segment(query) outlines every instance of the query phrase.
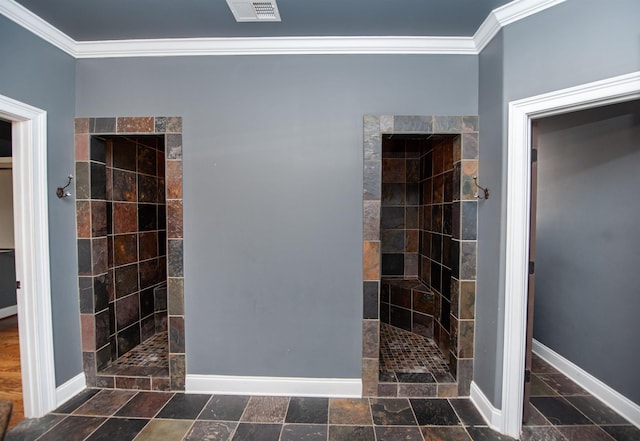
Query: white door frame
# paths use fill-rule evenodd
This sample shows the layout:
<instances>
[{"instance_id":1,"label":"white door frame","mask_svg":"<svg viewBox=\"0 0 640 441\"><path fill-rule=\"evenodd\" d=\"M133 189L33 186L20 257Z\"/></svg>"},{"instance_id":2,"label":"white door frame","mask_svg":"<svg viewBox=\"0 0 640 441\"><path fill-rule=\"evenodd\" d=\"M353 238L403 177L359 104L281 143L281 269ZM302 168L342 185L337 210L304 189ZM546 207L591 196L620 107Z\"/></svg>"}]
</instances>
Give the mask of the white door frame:
<instances>
[{"instance_id":1,"label":"white door frame","mask_svg":"<svg viewBox=\"0 0 640 441\"><path fill-rule=\"evenodd\" d=\"M508 131L506 201L506 239L505 304L502 393L502 427L497 428L504 434L519 438L522 426L525 342L529 244L531 119L571 112L640 98L640 71L633 73L510 102L508 108Z\"/></svg>"},{"instance_id":2,"label":"white door frame","mask_svg":"<svg viewBox=\"0 0 640 441\"><path fill-rule=\"evenodd\" d=\"M31 418L40 417L56 407L56 396L51 309L51 291L49 259L49 236L47 190L47 116L45 111L0 95L0 117L12 121L14 220L16 275L21 284L17 297L22 384L25 416Z\"/></svg>"}]
</instances>

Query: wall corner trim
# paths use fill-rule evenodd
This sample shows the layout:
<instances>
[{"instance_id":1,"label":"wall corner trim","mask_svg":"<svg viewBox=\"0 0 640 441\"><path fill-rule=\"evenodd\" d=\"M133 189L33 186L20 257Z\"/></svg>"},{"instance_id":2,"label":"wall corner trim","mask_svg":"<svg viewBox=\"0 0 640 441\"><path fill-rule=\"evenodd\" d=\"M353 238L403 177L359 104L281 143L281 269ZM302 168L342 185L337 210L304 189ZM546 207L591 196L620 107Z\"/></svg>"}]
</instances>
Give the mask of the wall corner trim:
<instances>
[{"instance_id":1,"label":"wall corner trim","mask_svg":"<svg viewBox=\"0 0 640 441\"><path fill-rule=\"evenodd\" d=\"M56 407L61 405L82 391L86 388L86 379L84 373L80 373L66 382L60 386L56 388Z\"/></svg>"},{"instance_id":2,"label":"wall corner trim","mask_svg":"<svg viewBox=\"0 0 640 441\"><path fill-rule=\"evenodd\" d=\"M362 382L360 378L315 378L281 377L242 376L205 375L187 374L186 379L186 393L226 394L230 395L279 396L360 398L362 394Z\"/></svg>"},{"instance_id":3,"label":"wall corner trim","mask_svg":"<svg viewBox=\"0 0 640 441\"><path fill-rule=\"evenodd\" d=\"M640 427L640 406L570 361L535 339L533 341L533 352L576 383L628 420L637 427Z\"/></svg>"},{"instance_id":4,"label":"wall corner trim","mask_svg":"<svg viewBox=\"0 0 640 441\"><path fill-rule=\"evenodd\" d=\"M137 57L231 55L333 54L450 54L477 55L504 26L566 1L564 0L515 0L492 11L478 29L473 37L409 36L321 37L226 38L186 38L143 40L76 41L52 25L13 0L0 0L0 13L41 38L76 58L104 58Z\"/></svg>"},{"instance_id":5,"label":"wall corner trim","mask_svg":"<svg viewBox=\"0 0 640 441\"><path fill-rule=\"evenodd\" d=\"M472 381L470 388L470 399L491 429L498 431L502 431L503 425L503 415L500 409L495 408L476 383Z\"/></svg>"}]
</instances>

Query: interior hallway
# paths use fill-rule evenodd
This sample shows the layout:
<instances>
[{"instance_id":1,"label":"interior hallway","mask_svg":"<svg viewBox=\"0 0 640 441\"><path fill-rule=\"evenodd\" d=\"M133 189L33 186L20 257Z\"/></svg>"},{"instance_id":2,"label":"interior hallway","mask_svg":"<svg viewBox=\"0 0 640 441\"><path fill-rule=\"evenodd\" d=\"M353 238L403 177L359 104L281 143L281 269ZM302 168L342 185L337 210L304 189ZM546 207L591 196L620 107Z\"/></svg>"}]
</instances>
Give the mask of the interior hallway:
<instances>
[{"instance_id":1,"label":"interior hallway","mask_svg":"<svg viewBox=\"0 0 640 441\"><path fill-rule=\"evenodd\" d=\"M18 329L18 323L17 314L0 320L0 399L7 399L13 401L13 412L9 427L12 427L24 419L24 411L22 395L22 386Z\"/></svg>"}]
</instances>

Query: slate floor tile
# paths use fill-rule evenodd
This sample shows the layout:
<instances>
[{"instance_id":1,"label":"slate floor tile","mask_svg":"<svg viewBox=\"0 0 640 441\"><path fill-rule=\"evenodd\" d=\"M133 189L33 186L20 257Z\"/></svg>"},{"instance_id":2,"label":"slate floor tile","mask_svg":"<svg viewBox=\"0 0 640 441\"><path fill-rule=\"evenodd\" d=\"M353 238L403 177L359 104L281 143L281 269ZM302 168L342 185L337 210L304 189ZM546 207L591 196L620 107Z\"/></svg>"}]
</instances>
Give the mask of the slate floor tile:
<instances>
[{"instance_id":1,"label":"slate floor tile","mask_svg":"<svg viewBox=\"0 0 640 441\"><path fill-rule=\"evenodd\" d=\"M328 421L328 412L329 398L307 398L293 397L290 400L286 417L285 422L288 423L326 424Z\"/></svg>"},{"instance_id":2,"label":"slate floor tile","mask_svg":"<svg viewBox=\"0 0 640 441\"><path fill-rule=\"evenodd\" d=\"M129 441L133 440L149 421L148 419L112 418L110 418L87 438L87 441Z\"/></svg>"},{"instance_id":3,"label":"slate floor tile","mask_svg":"<svg viewBox=\"0 0 640 441\"><path fill-rule=\"evenodd\" d=\"M422 435L418 427L409 427L387 426L376 426L375 429L376 440L393 441L423 441Z\"/></svg>"},{"instance_id":4,"label":"slate floor tile","mask_svg":"<svg viewBox=\"0 0 640 441\"><path fill-rule=\"evenodd\" d=\"M327 424L284 424L280 438L280 441L327 441Z\"/></svg>"},{"instance_id":5,"label":"slate floor tile","mask_svg":"<svg viewBox=\"0 0 640 441\"><path fill-rule=\"evenodd\" d=\"M551 396L558 395L558 393L541 379L537 374L532 374L531 377L530 392L531 396Z\"/></svg>"},{"instance_id":6,"label":"slate floor tile","mask_svg":"<svg viewBox=\"0 0 640 441\"><path fill-rule=\"evenodd\" d=\"M35 439L53 427L65 418L65 415L48 414L43 417L23 420L11 429L5 436L4 441L27 441Z\"/></svg>"},{"instance_id":7,"label":"slate floor tile","mask_svg":"<svg viewBox=\"0 0 640 441\"><path fill-rule=\"evenodd\" d=\"M82 416L76 416L70 415L38 439L44 441L58 441L62 440L69 441L78 441L82 440L88 436L105 421L105 418Z\"/></svg>"},{"instance_id":8,"label":"slate floor tile","mask_svg":"<svg viewBox=\"0 0 640 441\"><path fill-rule=\"evenodd\" d=\"M589 395L586 391L564 375L559 373L551 374L544 374L538 374L538 378L553 389L557 393L564 396L569 395Z\"/></svg>"},{"instance_id":9,"label":"slate floor tile","mask_svg":"<svg viewBox=\"0 0 640 441\"><path fill-rule=\"evenodd\" d=\"M556 426L558 431L562 434L566 441L614 441L612 437L600 427L592 425L588 426Z\"/></svg>"},{"instance_id":10,"label":"slate floor tile","mask_svg":"<svg viewBox=\"0 0 640 441\"><path fill-rule=\"evenodd\" d=\"M134 441L171 441L182 440L182 439L189 429L193 422L190 420L158 420L154 419L141 431Z\"/></svg>"},{"instance_id":11,"label":"slate floor tile","mask_svg":"<svg viewBox=\"0 0 640 441\"><path fill-rule=\"evenodd\" d=\"M423 436L424 441L472 441L466 430L462 427L444 426L428 426L420 428Z\"/></svg>"},{"instance_id":12,"label":"slate floor tile","mask_svg":"<svg viewBox=\"0 0 640 441\"><path fill-rule=\"evenodd\" d=\"M374 431L372 426L347 426L329 425L329 432L328 441L375 441Z\"/></svg>"},{"instance_id":13,"label":"slate floor tile","mask_svg":"<svg viewBox=\"0 0 640 441\"><path fill-rule=\"evenodd\" d=\"M122 390L104 389L87 401L73 412L74 415L109 416L112 415L134 396L137 392Z\"/></svg>"},{"instance_id":14,"label":"slate floor tile","mask_svg":"<svg viewBox=\"0 0 640 441\"><path fill-rule=\"evenodd\" d=\"M249 396L242 396L214 395L203 410L198 419L205 420L235 421L239 421L249 400Z\"/></svg>"},{"instance_id":15,"label":"slate floor tile","mask_svg":"<svg viewBox=\"0 0 640 441\"><path fill-rule=\"evenodd\" d=\"M158 414L156 418L167 419L183 419L192 420L197 418L211 396L206 394L175 394L161 410Z\"/></svg>"},{"instance_id":16,"label":"slate floor tile","mask_svg":"<svg viewBox=\"0 0 640 441\"><path fill-rule=\"evenodd\" d=\"M70 414L71 413L101 391L100 389L96 389L88 388L73 397L53 411L52 413Z\"/></svg>"},{"instance_id":17,"label":"slate floor tile","mask_svg":"<svg viewBox=\"0 0 640 441\"><path fill-rule=\"evenodd\" d=\"M249 423L240 423L238 426L232 439L234 441L278 441L281 432L282 426L281 424L271 424Z\"/></svg>"},{"instance_id":18,"label":"slate floor tile","mask_svg":"<svg viewBox=\"0 0 640 441\"><path fill-rule=\"evenodd\" d=\"M371 408L374 424L379 425L415 425L416 423L411 407L407 399L371 399Z\"/></svg>"},{"instance_id":19,"label":"slate floor tile","mask_svg":"<svg viewBox=\"0 0 640 441\"><path fill-rule=\"evenodd\" d=\"M531 403L554 425L585 425L592 424L590 420L567 402L563 397L531 397Z\"/></svg>"},{"instance_id":20,"label":"slate floor tile","mask_svg":"<svg viewBox=\"0 0 640 441\"><path fill-rule=\"evenodd\" d=\"M594 422L594 423L604 425L616 425L620 424L628 426L629 422L599 400L592 396L575 396L566 398L570 403Z\"/></svg>"},{"instance_id":21,"label":"slate floor tile","mask_svg":"<svg viewBox=\"0 0 640 441\"><path fill-rule=\"evenodd\" d=\"M530 409L529 418L527 422L522 425L526 426L550 426L551 424L534 406L529 403Z\"/></svg>"},{"instance_id":22,"label":"slate floor tile","mask_svg":"<svg viewBox=\"0 0 640 441\"><path fill-rule=\"evenodd\" d=\"M486 426L487 424L474 405L467 399L450 399L449 401L456 413L462 424L466 426L475 426L477 425L482 426Z\"/></svg>"},{"instance_id":23,"label":"slate floor tile","mask_svg":"<svg viewBox=\"0 0 640 441\"><path fill-rule=\"evenodd\" d=\"M459 421L452 407L446 399L411 399L411 405L415 413L419 425L447 425L449 426L459 424Z\"/></svg>"},{"instance_id":24,"label":"slate floor tile","mask_svg":"<svg viewBox=\"0 0 640 441\"><path fill-rule=\"evenodd\" d=\"M515 441L514 438L504 435L498 433L492 430L487 427L468 427L467 430L473 441Z\"/></svg>"},{"instance_id":25,"label":"slate floor tile","mask_svg":"<svg viewBox=\"0 0 640 441\"><path fill-rule=\"evenodd\" d=\"M640 440L640 429L634 426L628 425L623 426L602 426L605 431L610 435L617 441L635 441Z\"/></svg>"},{"instance_id":26,"label":"slate floor tile","mask_svg":"<svg viewBox=\"0 0 640 441\"><path fill-rule=\"evenodd\" d=\"M565 441L564 437L561 434L555 427L548 426L546 427L539 426L537 427L524 427L519 441Z\"/></svg>"},{"instance_id":27,"label":"slate floor tile","mask_svg":"<svg viewBox=\"0 0 640 441\"><path fill-rule=\"evenodd\" d=\"M193 425L184 439L184 441L228 441L233 433L238 423L231 422L209 421L196 421Z\"/></svg>"},{"instance_id":28,"label":"slate floor tile","mask_svg":"<svg viewBox=\"0 0 640 441\"><path fill-rule=\"evenodd\" d=\"M251 397L240 421L247 422L280 423L283 423L286 413L288 407L289 399L288 397Z\"/></svg>"},{"instance_id":29,"label":"slate floor tile","mask_svg":"<svg viewBox=\"0 0 640 441\"><path fill-rule=\"evenodd\" d=\"M372 425L372 419L368 399L331 399L329 406L329 424Z\"/></svg>"},{"instance_id":30,"label":"slate floor tile","mask_svg":"<svg viewBox=\"0 0 640 441\"><path fill-rule=\"evenodd\" d=\"M153 418L166 403L173 397L174 393L150 392L138 392L135 396L120 409L115 415L118 416L144 418Z\"/></svg>"}]
</instances>

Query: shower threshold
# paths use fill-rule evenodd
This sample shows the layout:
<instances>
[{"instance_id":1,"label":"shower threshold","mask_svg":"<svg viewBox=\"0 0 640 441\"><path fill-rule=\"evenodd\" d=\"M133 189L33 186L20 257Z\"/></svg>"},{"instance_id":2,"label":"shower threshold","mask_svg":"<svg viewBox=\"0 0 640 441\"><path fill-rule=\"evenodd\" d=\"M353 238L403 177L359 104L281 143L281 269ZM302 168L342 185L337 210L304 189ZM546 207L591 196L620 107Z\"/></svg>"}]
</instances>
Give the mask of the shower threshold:
<instances>
[{"instance_id":1,"label":"shower threshold","mask_svg":"<svg viewBox=\"0 0 640 441\"><path fill-rule=\"evenodd\" d=\"M391 397L458 397L458 384L451 373L443 355L433 340L418 335L390 325L385 323L380 323L380 364L378 396Z\"/></svg>"}]
</instances>

